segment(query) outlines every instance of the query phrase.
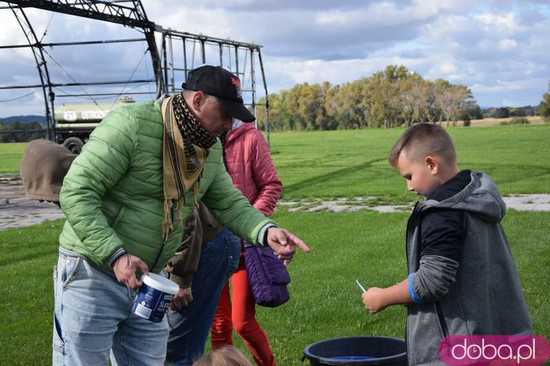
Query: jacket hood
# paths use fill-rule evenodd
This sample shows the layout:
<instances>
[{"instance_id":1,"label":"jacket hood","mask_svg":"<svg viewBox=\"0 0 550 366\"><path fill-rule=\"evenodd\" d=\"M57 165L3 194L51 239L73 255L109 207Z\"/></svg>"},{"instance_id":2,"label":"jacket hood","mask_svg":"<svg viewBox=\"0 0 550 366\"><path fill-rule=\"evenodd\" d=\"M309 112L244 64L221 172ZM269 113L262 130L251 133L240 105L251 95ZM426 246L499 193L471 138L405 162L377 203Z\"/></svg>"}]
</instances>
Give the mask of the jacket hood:
<instances>
[{"instance_id":1,"label":"jacket hood","mask_svg":"<svg viewBox=\"0 0 550 366\"><path fill-rule=\"evenodd\" d=\"M443 208L458 209L470 212L480 216L486 221L493 222L499 222L503 219L506 210L506 206L495 184L486 173L471 171L471 181L464 189L453 196L442 201L428 200L419 203L420 209L425 210L431 208Z\"/></svg>"},{"instance_id":2,"label":"jacket hood","mask_svg":"<svg viewBox=\"0 0 550 366\"><path fill-rule=\"evenodd\" d=\"M256 129L254 123L244 123L241 126L228 132L225 143L226 145L233 142L233 141L237 139L244 134L253 129Z\"/></svg>"}]
</instances>

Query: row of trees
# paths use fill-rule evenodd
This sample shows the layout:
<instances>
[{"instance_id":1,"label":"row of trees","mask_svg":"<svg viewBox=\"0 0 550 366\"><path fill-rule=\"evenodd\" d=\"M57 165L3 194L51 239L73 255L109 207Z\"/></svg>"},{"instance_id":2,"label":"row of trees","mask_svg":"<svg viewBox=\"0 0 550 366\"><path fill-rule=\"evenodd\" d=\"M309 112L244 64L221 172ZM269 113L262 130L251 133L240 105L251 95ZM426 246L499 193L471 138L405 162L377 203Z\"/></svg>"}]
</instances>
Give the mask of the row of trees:
<instances>
[{"instance_id":1,"label":"row of trees","mask_svg":"<svg viewBox=\"0 0 550 366\"><path fill-rule=\"evenodd\" d=\"M537 111L538 107L536 106L524 106L522 107L501 107L497 108L493 107L492 108L482 109L483 118L499 118L520 117L535 116L539 112Z\"/></svg>"},{"instance_id":2,"label":"row of trees","mask_svg":"<svg viewBox=\"0 0 550 366\"><path fill-rule=\"evenodd\" d=\"M45 137L45 130L43 126L38 122L25 123L18 121L8 123L4 123L0 122L0 142L24 142L29 141L33 139Z\"/></svg>"},{"instance_id":3,"label":"row of trees","mask_svg":"<svg viewBox=\"0 0 550 366\"><path fill-rule=\"evenodd\" d=\"M291 89L270 96L270 127L275 130L329 130L351 128L408 126L418 122L434 122L481 118L481 111L470 90L465 85L456 85L441 79L433 81L423 79L419 74L409 71L406 67L390 65L383 71L378 72L369 77L340 85L333 85L328 82L317 84L300 83ZM259 126L265 125L265 115L261 109L257 113Z\"/></svg>"}]
</instances>

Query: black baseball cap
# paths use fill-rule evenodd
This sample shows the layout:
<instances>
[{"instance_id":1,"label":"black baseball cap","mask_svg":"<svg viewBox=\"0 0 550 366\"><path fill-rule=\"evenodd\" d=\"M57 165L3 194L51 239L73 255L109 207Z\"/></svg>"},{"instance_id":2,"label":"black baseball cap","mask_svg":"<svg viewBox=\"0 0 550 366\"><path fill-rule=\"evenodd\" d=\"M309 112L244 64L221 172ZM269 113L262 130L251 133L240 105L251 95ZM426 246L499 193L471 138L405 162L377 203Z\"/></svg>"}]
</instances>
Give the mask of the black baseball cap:
<instances>
[{"instance_id":1,"label":"black baseball cap","mask_svg":"<svg viewBox=\"0 0 550 366\"><path fill-rule=\"evenodd\" d=\"M205 65L192 70L188 73L187 81L182 84L182 88L187 90L200 91L213 96L217 97L224 107L226 113L233 118L239 119L244 122L251 122L255 121L255 117L246 107L243 102L241 91L240 80L236 75L221 67L217 66Z\"/></svg>"}]
</instances>

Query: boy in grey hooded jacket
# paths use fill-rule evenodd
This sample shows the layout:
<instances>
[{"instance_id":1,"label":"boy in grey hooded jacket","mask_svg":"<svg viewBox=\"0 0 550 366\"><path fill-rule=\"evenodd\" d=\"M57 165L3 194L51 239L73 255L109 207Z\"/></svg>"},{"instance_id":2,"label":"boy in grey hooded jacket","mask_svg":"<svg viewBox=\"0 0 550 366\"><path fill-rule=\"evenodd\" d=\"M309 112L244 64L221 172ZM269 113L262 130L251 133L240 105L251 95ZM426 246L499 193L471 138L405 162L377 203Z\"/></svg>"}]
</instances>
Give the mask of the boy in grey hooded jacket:
<instances>
[{"instance_id":1,"label":"boy in grey hooded jacket","mask_svg":"<svg viewBox=\"0 0 550 366\"><path fill-rule=\"evenodd\" d=\"M407 304L407 352L409 365L432 365L443 364L439 357L439 348L442 340L449 335L502 335L531 334L532 326L522 292L518 274L500 222L505 215L505 205L495 185L488 175L480 172L458 171L454 146L447 132L438 125L418 124L408 129L394 145L389 158L391 165L397 169L406 181L408 189L426 197L426 200L417 203L409 219L406 234L406 250L409 275L405 280L389 288L370 288L363 296L363 301L368 310L373 313L395 304Z\"/></svg>"}]
</instances>

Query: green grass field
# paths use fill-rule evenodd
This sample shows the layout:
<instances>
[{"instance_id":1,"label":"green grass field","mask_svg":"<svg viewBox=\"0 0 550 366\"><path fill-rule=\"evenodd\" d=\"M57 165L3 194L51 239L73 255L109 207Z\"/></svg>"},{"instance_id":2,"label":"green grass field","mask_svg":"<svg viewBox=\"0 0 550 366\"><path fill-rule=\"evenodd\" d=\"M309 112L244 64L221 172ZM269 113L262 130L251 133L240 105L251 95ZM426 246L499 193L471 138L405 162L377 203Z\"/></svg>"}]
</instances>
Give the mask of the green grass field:
<instances>
[{"instance_id":1,"label":"green grass field","mask_svg":"<svg viewBox=\"0 0 550 366\"><path fill-rule=\"evenodd\" d=\"M289 199L308 197L390 196L393 200L400 198L414 199L414 195L407 195L402 180L388 165L387 156L394 142L404 129L366 129L328 132L280 133L271 136L273 157L285 186L284 198ZM550 188L550 160L544 157L550 156L550 124L539 126L520 126L477 128L450 128L449 131L455 142L460 166L464 168L483 170L494 178L503 194L518 193L535 193L548 192Z\"/></svg>"},{"instance_id":2,"label":"green grass field","mask_svg":"<svg viewBox=\"0 0 550 366\"><path fill-rule=\"evenodd\" d=\"M310 197L321 197L386 196L392 200L410 200L415 199L414 195L406 193L401 178L388 167L387 154L403 129L365 129L322 132L300 132L274 133L271 138L273 157L280 176L285 186L284 199L292 199ZM518 193L542 193L550 191L550 142L550 124L531 126L499 126L483 128L450 128L449 131L455 142L461 167L482 170L490 174L494 178L503 194ZM24 144L0 144L0 172L17 172L20 159L24 148Z\"/></svg>"},{"instance_id":3,"label":"green grass field","mask_svg":"<svg viewBox=\"0 0 550 366\"><path fill-rule=\"evenodd\" d=\"M280 209L274 217L280 224L297 233L314 248L309 255L297 255L290 268L292 278L290 303L275 309L258 308L258 318L269 336L279 365L300 365L303 348L313 342L332 337L351 335L386 335L403 337L405 314L404 307L393 307L377 315L369 315L364 311L354 282L357 277L367 286L387 286L403 279L406 273L403 237L407 213L381 214L367 211L354 213L291 213ZM274 159L285 184L285 199L315 197L344 197L374 195L386 197L390 200L409 200L415 197L406 193L401 178L390 169L385 159L387 152L402 129L304 133L281 133L272 135ZM52 268L56 261L57 241L62 222L56 221L23 229L0 231L0 282L4 291L0 307L3 321L0 327L0 365L46 365L50 363L52 314ZM504 193L550 193L550 126L509 126L478 129L456 128L450 130L458 149L462 167L486 170L493 176ZM518 267L537 334L550 337L550 301L545 286L550 283L550 247L548 241L550 213L524 213L509 211L504 224ZM23 145L0 145L0 172L16 172ZM11 151L9 160L3 159L6 151ZM236 340L236 344L243 349L242 342Z\"/></svg>"},{"instance_id":4,"label":"green grass field","mask_svg":"<svg viewBox=\"0 0 550 366\"><path fill-rule=\"evenodd\" d=\"M384 335L402 337L404 333L405 308L393 307L377 315L368 315L363 308L354 281L357 277L368 286L386 286L403 279L406 273L403 243L403 234L407 214L350 213L340 214L321 213L295 214L280 212L275 217L281 224L298 233L315 248L309 255L298 255L290 268L292 278L290 303L275 309L258 308L259 320L269 335L279 365L298 365L304 347L313 342L332 337L355 335ZM56 261L57 239L62 223L58 221L25 229L0 232L0 280L4 293L0 308L3 321L0 327L0 343L3 347L0 357L0 365L45 365L49 364L52 323L52 267ZM511 211L504 223L518 266L537 334L550 336L550 305L545 284L550 283L550 248L547 244L550 213L520 213ZM237 341L238 346L244 350L241 342Z\"/></svg>"},{"instance_id":5,"label":"green grass field","mask_svg":"<svg viewBox=\"0 0 550 366\"><path fill-rule=\"evenodd\" d=\"M0 143L0 173L18 173L20 161L27 143Z\"/></svg>"}]
</instances>

